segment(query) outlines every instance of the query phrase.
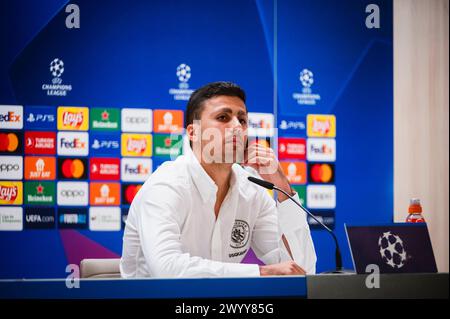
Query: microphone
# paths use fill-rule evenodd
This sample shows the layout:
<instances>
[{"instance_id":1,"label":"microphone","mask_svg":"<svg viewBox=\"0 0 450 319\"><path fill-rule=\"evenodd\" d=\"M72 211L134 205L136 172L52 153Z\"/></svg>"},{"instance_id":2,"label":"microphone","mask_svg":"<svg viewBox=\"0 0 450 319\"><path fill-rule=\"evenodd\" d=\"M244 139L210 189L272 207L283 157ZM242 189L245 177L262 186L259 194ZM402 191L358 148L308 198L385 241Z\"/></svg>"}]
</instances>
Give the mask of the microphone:
<instances>
[{"instance_id":1,"label":"microphone","mask_svg":"<svg viewBox=\"0 0 450 319\"><path fill-rule=\"evenodd\" d=\"M346 273L346 271L343 271L342 264L342 257L337 238L334 232L327 226L298 202L293 197L283 190L277 187L272 183L268 182L264 180L249 176L248 180L260 186L270 190L275 190L281 192L294 202L298 206L326 230L330 233L334 240L336 248L335 253L335 271L324 272L327 273Z\"/></svg>"}]
</instances>

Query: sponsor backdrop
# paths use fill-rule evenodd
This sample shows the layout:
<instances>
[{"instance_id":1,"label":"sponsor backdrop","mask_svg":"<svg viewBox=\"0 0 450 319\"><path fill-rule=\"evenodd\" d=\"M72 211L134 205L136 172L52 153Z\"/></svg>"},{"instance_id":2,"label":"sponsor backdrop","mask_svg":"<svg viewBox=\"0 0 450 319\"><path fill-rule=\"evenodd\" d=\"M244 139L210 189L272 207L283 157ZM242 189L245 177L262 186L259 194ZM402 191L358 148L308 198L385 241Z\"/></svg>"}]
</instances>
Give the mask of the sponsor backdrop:
<instances>
[{"instance_id":1,"label":"sponsor backdrop","mask_svg":"<svg viewBox=\"0 0 450 319\"><path fill-rule=\"evenodd\" d=\"M82 258L113 258L121 255L123 229L129 206L142 184L161 163L182 154L183 119L186 102L193 90L206 83L219 80L229 80L239 84L247 91L251 139L271 146L278 152L282 167L305 205L336 231L343 250L345 267L353 268L344 231L344 223L384 223L393 221L393 129L392 2L377 1L380 11L380 28L367 28L365 23L369 1L246 0L218 2L204 1L136 1L132 4L111 0L107 5L89 1L76 1L80 11L80 28L69 28L75 20L67 2L59 0L45 3L31 1L9 2L2 7L0 20L4 24L0 40L8 45L0 54L0 237L0 278L64 277L67 264L78 264ZM318 257L318 272L333 268L334 246L328 234L309 220ZM250 251L244 262L256 262L254 255Z\"/></svg>"}]
</instances>

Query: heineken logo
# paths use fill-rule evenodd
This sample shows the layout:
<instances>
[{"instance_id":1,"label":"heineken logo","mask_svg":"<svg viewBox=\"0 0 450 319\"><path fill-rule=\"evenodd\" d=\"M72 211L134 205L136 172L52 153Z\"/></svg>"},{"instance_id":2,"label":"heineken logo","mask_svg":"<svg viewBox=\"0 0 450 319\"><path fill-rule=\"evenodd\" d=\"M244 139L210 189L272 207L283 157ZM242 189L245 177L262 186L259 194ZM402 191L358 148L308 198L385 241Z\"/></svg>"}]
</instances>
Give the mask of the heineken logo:
<instances>
[{"instance_id":1,"label":"heineken logo","mask_svg":"<svg viewBox=\"0 0 450 319\"><path fill-rule=\"evenodd\" d=\"M25 182L25 204L44 205L53 205L55 201L55 182Z\"/></svg>"},{"instance_id":2,"label":"heineken logo","mask_svg":"<svg viewBox=\"0 0 450 319\"><path fill-rule=\"evenodd\" d=\"M91 123L90 127L94 130L119 130L120 126L119 119L120 118L119 113L119 109L109 108L92 108L90 111L90 115Z\"/></svg>"}]
</instances>

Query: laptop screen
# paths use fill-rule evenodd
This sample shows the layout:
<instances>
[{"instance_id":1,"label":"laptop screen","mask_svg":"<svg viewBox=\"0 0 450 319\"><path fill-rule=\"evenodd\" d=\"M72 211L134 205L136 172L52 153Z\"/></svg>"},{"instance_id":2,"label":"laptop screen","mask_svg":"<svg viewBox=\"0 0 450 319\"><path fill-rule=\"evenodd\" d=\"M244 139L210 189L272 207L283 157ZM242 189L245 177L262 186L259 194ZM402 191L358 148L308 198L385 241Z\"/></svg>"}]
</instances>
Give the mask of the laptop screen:
<instances>
[{"instance_id":1,"label":"laptop screen","mask_svg":"<svg viewBox=\"0 0 450 319\"><path fill-rule=\"evenodd\" d=\"M373 264L379 265L380 273L431 273L438 272L428 231L426 224L404 224L400 223L396 224L377 226L350 226L346 225L346 230L353 261L357 273L362 274L366 273L366 266Z\"/></svg>"}]
</instances>

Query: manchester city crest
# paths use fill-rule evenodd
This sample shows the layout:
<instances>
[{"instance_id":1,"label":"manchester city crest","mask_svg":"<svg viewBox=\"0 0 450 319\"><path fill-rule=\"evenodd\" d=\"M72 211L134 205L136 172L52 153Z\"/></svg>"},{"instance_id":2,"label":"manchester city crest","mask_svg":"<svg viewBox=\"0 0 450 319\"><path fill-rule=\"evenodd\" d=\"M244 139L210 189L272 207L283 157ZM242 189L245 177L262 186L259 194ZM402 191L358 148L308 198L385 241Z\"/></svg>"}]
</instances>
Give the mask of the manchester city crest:
<instances>
[{"instance_id":1,"label":"manchester city crest","mask_svg":"<svg viewBox=\"0 0 450 319\"><path fill-rule=\"evenodd\" d=\"M233 248L240 248L244 247L247 243L249 239L250 229L249 231L249 226L247 222L242 220L235 220L235 221L231 234L231 242L230 246Z\"/></svg>"}]
</instances>

